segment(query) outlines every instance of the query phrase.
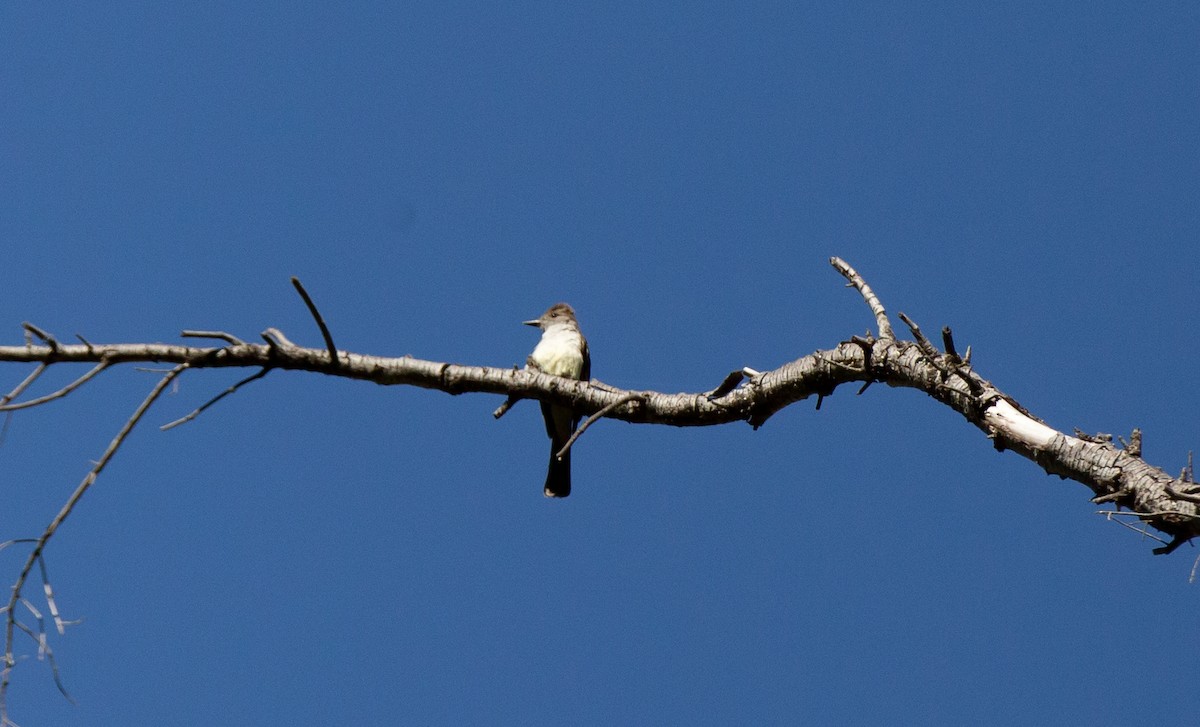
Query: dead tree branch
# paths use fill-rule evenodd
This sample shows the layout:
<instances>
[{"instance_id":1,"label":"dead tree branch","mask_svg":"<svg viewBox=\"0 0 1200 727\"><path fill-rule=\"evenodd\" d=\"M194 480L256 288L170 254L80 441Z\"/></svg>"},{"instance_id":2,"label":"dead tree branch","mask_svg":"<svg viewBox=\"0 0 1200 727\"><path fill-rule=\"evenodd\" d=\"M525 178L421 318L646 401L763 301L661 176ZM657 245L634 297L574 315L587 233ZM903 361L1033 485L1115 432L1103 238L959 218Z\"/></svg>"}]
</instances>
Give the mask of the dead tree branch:
<instances>
[{"instance_id":1,"label":"dead tree branch","mask_svg":"<svg viewBox=\"0 0 1200 727\"><path fill-rule=\"evenodd\" d=\"M6 698L12 670L16 663L14 653L14 628L31 631L17 620L16 609L18 602L24 602L37 619L41 620L41 614L26 602L22 595L24 585L33 567L41 562L46 544L73 510L80 499L95 481L129 434L153 403L173 380L188 367L186 363L180 363L162 378L122 426L101 457L87 474L36 542L12 588L10 599L4 608L5 618L5 646L3 674L0 678L0 720L8 723ZM57 607L54 602L48 578L44 580L45 590L57 622ZM45 628L41 625L38 640L44 653L50 654L44 643ZM57 667L51 662L54 669L55 679L62 693L67 694L58 678Z\"/></svg>"},{"instance_id":2,"label":"dead tree branch","mask_svg":"<svg viewBox=\"0 0 1200 727\"><path fill-rule=\"evenodd\" d=\"M33 324L25 323L25 345L0 346L0 362L36 364L36 368L0 400L0 412L47 405L80 387L105 370L124 364L164 363L175 366L155 385L39 538L28 540L34 544L5 607L6 629L4 668L0 684L0 719L5 719L3 700L15 661L14 631L29 629L16 618L29 572L42 561L45 546L148 409L171 382L187 370L206 368L249 368L258 370L164 429L192 420L218 401L273 370L303 371L390 385L416 386L456 395L469 392L507 396L497 418L515 401L528 398L567 406L589 419L563 447L560 457L587 427L602 417L634 423L700 427L743 421L757 428L784 407L814 396L821 402L843 384L858 384L860 393L873 383L918 389L957 412L986 435L997 450L1011 450L1037 464L1044 472L1087 485L1097 502L1108 502L1171 538L1154 553L1168 553L1200 534L1200 495L1188 468L1177 478L1141 459L1140 431L1125 448L1114 447L1111 437L1063 433L1046 424L973 370L969 346L960 358L948 327L942 330L942 353L909 317L899 314L915 340L897 339L882 302L855 270L837 257L830 264L858 291L874 318L879 336L855 337L765 372L746 366L709 392L671 394L614 388L595 380L579 382L512 366L466 366L409 357L391 358L337 350L326 324L300 283L292 279L322 333L325 348L307 348L292 343L279 329L269 328L260 335L266 343L252 344L223 331L184 331L184 337L220 340L226 346L200 347L162 343L64 344ZM48 367L60 364L93 364L91 369L54 393L23 401L18 400ZM58 624L57 608L51 600L51 611Z\"/></svg>"}]
</instances>

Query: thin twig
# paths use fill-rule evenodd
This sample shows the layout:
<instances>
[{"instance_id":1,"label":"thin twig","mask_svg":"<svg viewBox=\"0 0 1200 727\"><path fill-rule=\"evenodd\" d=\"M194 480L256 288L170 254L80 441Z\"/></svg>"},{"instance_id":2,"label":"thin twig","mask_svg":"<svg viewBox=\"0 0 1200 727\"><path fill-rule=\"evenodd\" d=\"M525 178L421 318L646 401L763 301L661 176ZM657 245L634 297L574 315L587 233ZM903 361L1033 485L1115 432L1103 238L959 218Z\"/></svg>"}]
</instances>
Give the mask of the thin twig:
<instances>
[{"instance_id":1,"label":"thin twig","mask_svg":"<svg viewBox=\"0 0 1200 727\"><path fill-rule=\"evenodd\" d=\"M22 327L29 333L39 338L53 351L57 351L59 345L57 340L52 335L35 325L29 322L23 322Z\"/></svg>"},{"instance_id":2,"label":"thin twig","mask_svg":"<svg viewBox=\"0 0 1200 727\"><path fill-rule=\"evenodd\" d=\"M1136 527L1122 520L1111 517L1106 518L1146 537L1150 538L1166 545L1167 541L1145 530L1145 529Z\"/></svg>"},{"instance_id":3,"label":"thin twig","mask_svg":"<svg viewBox=\"0 0 1200 727\"><path fill-rule=\"evenodd\" d=\"M943 347L947 355L955 362L961 361L955 346L952 329L948 326L943 326L942 331Z\"/></svg>"},{"instance_id":4,"label":"thin twig","mask_svg":"<svg viewBox=\"0 0 1200 727\"><path fill-rule=\"evenodd\" d=\"M1130 438L1128 441L1122 436L1117 436L1124 450L1133 457L1140 457L1142 448L1142 431L1138 428L1134 428L1131 433Z\"/></svg>"},{"instance_id":5,"label":"thin twig","mask_svg":"<svg viewBox=\"0 0 1200 727\"><path fill-rule=\"evenodd\" d=\"M520 398L520 397L510 395L493 413L493 418L498 419L505 415Z\"/></svg>"},{"instance_id":6,"label":"thin twig","mask_svg":"<svg viewBox=\"0 0 1200 727\"><path fill-rule=\"evenodd\" d=\"M180 332L181 337L201 338L223 340L233 345L246 345L246 342L229 333L221 331L184 330Z\"/></svg>"},{"instance_id":7,"label":"thin twig","mask_svg":"<svg viewBox=\"0 0 1200 727\"><path fill-rule=\"evenodd\" d=\"M895 339L885 308L863 278L848 264L840 258L835 256L830 258L829 263L844 277L849 281L850 286L854 287L861 295L875 317L880 339Z\"/></svg>"},{"instance_id":8,"label":"thin twig","mask_svg":"<svg viewBox=\"0 0 1200 727\"><path fill-rule=\"evenodd\" d=\"M103 371L111 365L109 362L105 361L98 364L86 373L62 388L44 396L21 402L9 404L0 404L0 411L10 411L34 407L65 396Z\"/></svg>"},{"instance_id":9,"label":"thin twig","mask_svg":"<svg viewBox=\"0 0 1200 727\"><path fill-rule=\"evenodd\" d=\"M1169 485L1166 485L1164 489L1166 493L1175 499L1195 503L1200 503L1200 495L1186 493L1176 489Z\"/></svg>"},{"instance_id":10,"label":"thin twig","mask_svg":"<svg viewBox=\"0 0 1200 727\"><path fill-rule=\"evenodd\" d=\"M722 397L735 389L744 379L746 375L742 370L730 372L717 387L706 394L706 396L710 401Z\"/></svg>"},{"instance_id":11,"label":"thin twig","mask_svg":"<svg viewBox=\"0 0 1200 727\"><path fill-rule=\"evenodd\" d=\"M0 721L7 721L7 693L11 678L11 670L15 665L14 650L14 630L17 626L15 607L21 597L21 593L31 571L41 557L46 545L58 528L72 512L83 495L96 480L135 426L161 394L189 365L184 363L175 367L160 380L122 426L99 459L77 487L37 541L11 590L11 596L5 609L6 615L4 664L3 676L0 680Z\"/></svg>"},{"instance_id":12,"label":"thin twig","mask_svg":"<svg viewBox=\"0 0 1200 727\"><path fill-rule=\"evenodd\" d=\"M50 365L43 362L38 365L30 374L11 391L6 395L0 399L0 406L4 405L23 393Z\"/></svg>"},{"instance_id":13,"label":"thin twig","mask_svg":"<svg viewBox=\"0 0 1200 727\"><path fill-rule=\"evenodd\" d=\"M318 326L321 332L333 363L335 366L339 365L339 360L338 353L330 332L322 316L309 295L298 278L293 276L291 282L305 303Z\"/></svg>"},{"instance_id":14,"label":"thin twig","mask_svg":"<svg viewBox=\"0 0 1200 727\"><path fill-rule=\"evenodd\" d=\"M53 680L56 686L65 699L73 705L76 703L74 699L66 689L61 679L61 675L52 649L49 644L45 627L45 622L42 614L28 599L22 598L21 603L34 617L38 624L38 631L35 635L32 629L18 622L18 627L32 638L38 645L38 660L45 660L50 665Z\"/></svg>"},{"instance_id":15,"label":"thin twig","mask_svg":"<svg viewBox=\"0 0 1200 727\"><path fill-rule=\"evenodd\" d=\"M898 316L909 328L922 352L931 359L935 361L940 357L939 352L921 331L918 325L914 322L903 312L899 312Z\"/></svg>"},{"instance_id":16,"label":"thin twig","mask_svg":"<svg viewBox=\"0 0 1200 727\"><path fill-rule=\"evenodd\" d=\"M267 327L260 335L267 343L272 348L278 348L289 347L293 348L297 347L282 331L274 327Z\"/></svg>"},{"instance_id":17,"label":"thin twig","mask_svg":"<svg viewBox=\"0 0 1200 727\"><path fill-rule=\"evenodd\" d=\"M185 416L161 426L160 430L165 431L190 421L197 417L204 411L225 397L235 392L244 385L263 377L273 369L265 367L254 374L243 379L234 384L212 398L208 401Z\"/></svg>"},{"instance_id":18,"label":"thin twig","mask_svg":"<svg viewBox=\"0 0 1200 727\"><path fill-rule=\"evenodd\" d=\"M1151 518L1168 516L1192 520L1200 519L1200 515L1192 515L1182 512L1165 510L1150 512L1140 512L1132 510L1124 511L1098 510L1095 514L1105 515L1107 519L1112 519L1113 516L1131 516L1146 519Z\"/></svg>"},{"instance_id":19,"label":"thin twig","mask_svg":"<svg viewBox=\"0 0 1200 727\"><path fill-rule=\"evenodd\" d=\"M37 566L42 570L42 592L46 599L46 604L50 610L50 617L54 617L54 630L59 632L59 636L64 635L67 631L67 626L72 626L79 623L78 619L69 621L64 619L59 611L59 605L54 599L54 589L50 583L50 576L46 569L46 558L43 554L37 561Z\"/></svg>"},{"instance_id":20,"label":"thin twig","mask_svg":"<svg viewBox=\"0 0 1200 727\"><path fill-rule=\"evenodd\" d=\"M556 459L561 459L570 449L573 444L583 433L593 423L615 409L631 401L644 401L644 395L636 392L629 392L601 409L589 417L578 427L560 450L555 455Z\"/></svg>"}]
</instances>

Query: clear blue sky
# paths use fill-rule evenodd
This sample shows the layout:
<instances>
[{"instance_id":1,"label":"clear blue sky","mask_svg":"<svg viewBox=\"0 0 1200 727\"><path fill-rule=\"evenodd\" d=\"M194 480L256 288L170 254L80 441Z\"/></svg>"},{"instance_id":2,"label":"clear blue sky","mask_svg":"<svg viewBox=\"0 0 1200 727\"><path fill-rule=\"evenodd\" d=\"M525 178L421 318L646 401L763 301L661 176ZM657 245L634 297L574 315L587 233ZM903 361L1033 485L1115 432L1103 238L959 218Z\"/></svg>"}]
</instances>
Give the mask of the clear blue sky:
<instances>
[{"instance_id":1,"label":"clear blue sky","mask_svg":"<svg viewBox=\"0 0 1200 727\"><path fill-rule=\"evenodd\" d=\"M269 325L310 346L321 340L287 278L299 275L320 305L341 348L502 367L522 362L538 335L519 324L560 299L574 304L592 346L594 376L620 387L704 391L741 366L767 369L865 331L873 321L825 260L839 254L861 270L889 306L973 346L978 370L1056 428L1123 433L1142 426L1147 460L1176 472L1199 444L1195 285L1200 273L1200 7L1193 3L859 4L604 3L590 10L553 3L108 3L50 7L9 3L0 12L0 341L21 342L20 321L96 341L173 341L182 328L223 329L249 339ZM878 386L788 408L757 432L744 425L685 430L610 422L593 426L574 451L574 496L549 502L540 495L548 444L533 403L493 421L496 396L445 394L276 372L176 431L157 431L243 374L194 371L160 402L52 543L47 557L62 609L84 622L52 641L76 707L57 696L45 665L23 661L10 694L14 719L30 725L605 724L1185 724L1197 716L1200 586L1187 583L1197 548L1153 558L1150 542L1096 514L1084 487L1046 476L920 393ZM0 539L38 534L154 381L154 374L117 370L55 405L15 416L0 454ZM0 583L15 577L24 552L0 551ZM26 370L3 367L1 389L17 383Z\"/></svg>"}]
</instances>

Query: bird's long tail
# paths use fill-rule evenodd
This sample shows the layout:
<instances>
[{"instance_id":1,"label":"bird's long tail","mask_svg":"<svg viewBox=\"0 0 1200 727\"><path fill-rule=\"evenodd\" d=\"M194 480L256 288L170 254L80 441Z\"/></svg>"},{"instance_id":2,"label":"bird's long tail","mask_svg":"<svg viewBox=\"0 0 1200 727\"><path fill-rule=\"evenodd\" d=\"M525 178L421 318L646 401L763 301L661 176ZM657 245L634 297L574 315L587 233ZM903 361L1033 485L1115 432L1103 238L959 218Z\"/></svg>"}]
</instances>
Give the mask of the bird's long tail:
<instances>
[{"instance_id":1,"label":"bird's long tail","mask_svg":"<svg viewBox=\"0 0 1200 727\"><path fill-rule=\"evenodd\" d=\"M571 495L570 453L569 449L560 459L556 458L557 453L565 443L552 439L550 457L547 476L544 486L544 493L546 497L562 498Z\"/></svg>"}]
</instances>

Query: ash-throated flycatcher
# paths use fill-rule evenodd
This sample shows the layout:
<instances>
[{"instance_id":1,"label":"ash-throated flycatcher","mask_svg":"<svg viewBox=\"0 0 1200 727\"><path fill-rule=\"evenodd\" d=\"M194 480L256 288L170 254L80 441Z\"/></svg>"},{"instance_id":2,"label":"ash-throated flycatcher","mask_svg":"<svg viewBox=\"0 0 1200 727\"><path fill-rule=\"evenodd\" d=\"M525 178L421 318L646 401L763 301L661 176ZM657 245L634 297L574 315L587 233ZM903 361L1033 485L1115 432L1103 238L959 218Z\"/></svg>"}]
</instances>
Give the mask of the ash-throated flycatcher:
<instances>
[{"instance_id":1,"label":"ash-throated flycatcher","mask_svg":"<svg viewBox=\"0 0 1200 727\"><path fill-rule=\"evenodd\" d=\"M582 381L590 381L590 357L587 343L580 330L573 309L565 303L557 303L549 308L541 317L524 323L542 329L542 338L527 359L527 367L549 374ZM580 418L570 408L543 402L541 406L547 432L551 440L551 451L544 491L546 497L567 497L571 490L569 450L559 460L556 455L573 433Z\"/></svg>"}]
</instances>

